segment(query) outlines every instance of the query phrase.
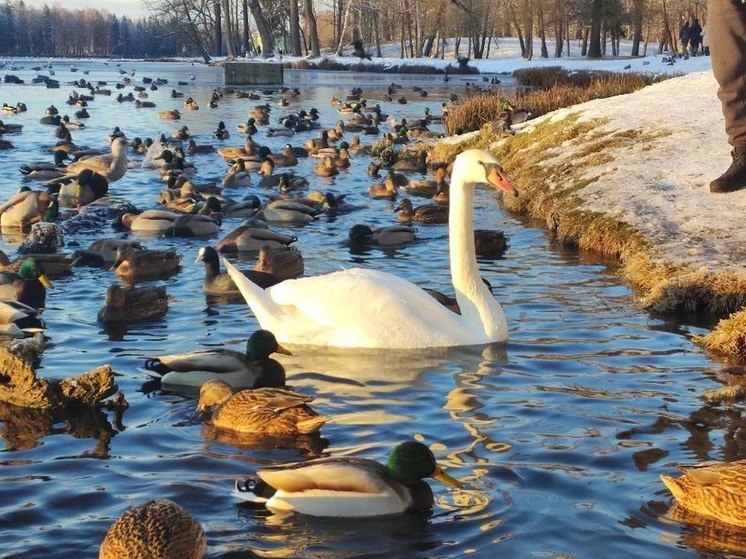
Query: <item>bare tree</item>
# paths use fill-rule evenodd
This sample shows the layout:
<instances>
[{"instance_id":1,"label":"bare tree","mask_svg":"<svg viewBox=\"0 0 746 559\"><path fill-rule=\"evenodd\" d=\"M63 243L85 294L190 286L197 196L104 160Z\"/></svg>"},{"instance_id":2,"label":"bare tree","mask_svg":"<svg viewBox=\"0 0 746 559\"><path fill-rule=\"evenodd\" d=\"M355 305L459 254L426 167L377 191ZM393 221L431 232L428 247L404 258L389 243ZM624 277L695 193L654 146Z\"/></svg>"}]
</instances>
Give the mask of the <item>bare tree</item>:
<instances>
[{"instance_id":1,"label":"bare tree","mask_svg":"<svg viewBox=\"0 0 746 559\"><path fill-rule=\"evenodd\" d=\"M311 56L316 57L320 57L320 47L317 22L313 6L313 0L304 0L304 12L305 20L308 26L308 33L310 45Z\"/></svg>"},{"instance_id":2,"label":"bare tree","mask_svg":"<svg viewBox=\"0 0 746 559\"><path fill-rule=\"evenodd\" d=\"M290 38L290 45L292 56L301 56L302 54L300 35L300 24L298 0L289 0L289 16Z\"/></svg>"}]
</instances>

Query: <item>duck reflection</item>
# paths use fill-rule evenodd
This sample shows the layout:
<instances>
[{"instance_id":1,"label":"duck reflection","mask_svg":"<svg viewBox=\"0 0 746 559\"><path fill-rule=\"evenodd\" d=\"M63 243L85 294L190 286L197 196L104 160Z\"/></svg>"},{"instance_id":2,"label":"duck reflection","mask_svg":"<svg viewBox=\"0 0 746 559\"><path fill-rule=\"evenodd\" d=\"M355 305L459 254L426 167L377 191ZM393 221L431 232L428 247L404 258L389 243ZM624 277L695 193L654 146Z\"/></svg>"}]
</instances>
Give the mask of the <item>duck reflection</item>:
<instances>
[{"instance_id":1,"label":"duck reflection","mask_svg":"<svg viewBox=\"0 0 746 559\"><path fill-rule=\"evenodd\" d=\"M279 449L297 449L304 458L313 458L321 456L322 452L329 446L329 441L317 433L309 435L283 436L272 436L250 433L240 433L217 428L206 423L201 431L205 439L210 440L237 447L261 451L273 451Z\"/></svg>"},{"instance_id":2,"label":"duck reflection","mask_svg":"<svg viewBox=\"0 0 746 559\"><path fill-rule=\"evenodd\" d=\"M2 428L0 437L6 444L6 450L10 451L27 450L39 445L42 438L51 435L67 434L79 439L94 439L96 443L95 447L89 451L84 452L83 456L99 458L109 458L110 441L118 432L124 429L121 421L123 410L116 410L114 423L119 427L113 428L105 413L101 409L77 406L54 412L15 406L0 401L0 424Z\"/></svg>"}]
</instances>

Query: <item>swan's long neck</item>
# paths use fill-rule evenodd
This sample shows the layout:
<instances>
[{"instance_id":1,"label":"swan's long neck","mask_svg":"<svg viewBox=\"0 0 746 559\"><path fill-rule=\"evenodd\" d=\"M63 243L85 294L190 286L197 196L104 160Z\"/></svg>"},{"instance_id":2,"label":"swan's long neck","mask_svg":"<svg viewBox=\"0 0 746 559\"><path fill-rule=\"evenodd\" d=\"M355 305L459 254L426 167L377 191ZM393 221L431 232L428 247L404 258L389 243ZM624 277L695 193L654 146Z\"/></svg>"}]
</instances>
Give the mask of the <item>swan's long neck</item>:
<instances>
[{"instance_id":1,"label":"swan's long neck","mask_svg":"<svg viewBox=\"0 0 746 559\"><path fill-rule=\"evenodd\" d=\"M506 322L503 310L481 278L478 267L475 251L473 209L475 184L464 183L456 170L453 175L450 188L449 233L450 262L452 281L465 326L476 333L484 333L486 343L504 336Z\"/></svg>"}]
</instances>

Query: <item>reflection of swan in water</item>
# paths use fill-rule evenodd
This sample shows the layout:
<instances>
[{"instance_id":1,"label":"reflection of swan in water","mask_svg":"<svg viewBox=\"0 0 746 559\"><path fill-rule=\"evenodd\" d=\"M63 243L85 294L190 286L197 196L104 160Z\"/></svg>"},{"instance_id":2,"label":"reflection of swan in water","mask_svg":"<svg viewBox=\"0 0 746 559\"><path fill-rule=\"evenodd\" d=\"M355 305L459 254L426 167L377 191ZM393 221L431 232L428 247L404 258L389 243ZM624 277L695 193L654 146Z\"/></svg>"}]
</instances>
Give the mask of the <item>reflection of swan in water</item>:
<instances>
[{"instance_id":1,"label":"reflection of swan in water","mask_svg":"<svg viewBox=\"0 0 746 559\"><path fill-rule=\"evenodd\" d=\"M493 360L497 363L505 362L505 349L499 345L469 346L455 348L433 348L404 350L374 349L322 348L304 346L294 348L292 356L282 356L277 359L285 367L289 385L296 386L310 385L315 387L317 393L335 394L340 390L358 392L365 394L370 392L369 385L373 384L377 393L401 390L402 385L422 384L422 374L430 372L447 371L474 370L481 362Z\"/></svg>"},{"instance_id":2,"label":"reflection of swan in water","mask_svg":"<svg viewBox=\"0 0 746 559\"><path fill-rule=\"evenodd\" d=\"M461 312L460 316L440 305L428 293L404 278L376 270L354 268L319 276L284 281L265 290L253 283L226 261L228 271L263 328L273 331L281 343L354 348L416 348L464 346L506 341L508 336L506 319L502 308L490 291L481 281L475 253L473 217L474 190L477 183L488 183L515 195L515 190L504 178L498 162L488 151L466 150L456 157L452 174L449 231L451 277Z\"/></svg>"}]
</instances>

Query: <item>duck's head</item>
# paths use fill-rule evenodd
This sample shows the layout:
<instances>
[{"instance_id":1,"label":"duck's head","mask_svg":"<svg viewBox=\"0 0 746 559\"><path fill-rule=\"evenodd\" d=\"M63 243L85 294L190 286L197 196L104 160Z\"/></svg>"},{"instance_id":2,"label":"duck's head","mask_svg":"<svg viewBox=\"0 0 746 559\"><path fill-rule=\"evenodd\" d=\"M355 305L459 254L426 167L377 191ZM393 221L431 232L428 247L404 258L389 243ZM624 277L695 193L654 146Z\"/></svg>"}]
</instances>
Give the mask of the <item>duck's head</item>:
<instances>
[{"instance_id":1,"label":"duck's head","mask_svg":"<svg viewBox=\"0 0 746 559\"><path fill-rule=\"evenodd\" d=\"M446 473L439 467L431 450L422 443L415 441L409 441L400 444L392 451L385 465L387 476L401 483L408 484L413 484L427 477L435 479L454 487L461 487L460 482Z\"/></svg>"},{"instance_id":2,"label":"duck's head","mask_svg":"<svg viewBox=\"0 0 746 559\"><path fill-rule=\"evenodd\" d=\"M247 358L252 361L267 359L271 353L279 353L287 355L293 355L290 351L280 345L277 341L273 333L267 330L260 329L253 333L247 341L246 354Z\"/></svg>"},{"instance_id":3,"label":"duck's head","mask_svg":"<svg viewBox=\"0 0 746 559\"><path fill-rule=\"evenodd\" d=\"M492 154L487 151L479 149L470 149L461 153L456 157L453 167L452 178L458 175L461 181L466 184L489 184L500 189L509 194L517 196L518 192L506 179L500 163Z\"/></svg>"},{"instance_id":4,"label":"duck's head","mask_svg":"<svg viewBox=\"0 0 746 559\"><path fill-rule=\"evenodd\" d=\"M37 279L45 288L51 288L52 284L45 276L37 264L35 258L26 258L18 269L18 276L24 280L30 280Z\"/></svg>"},{"instance_id":5,"label":"duck's head","mask_svg":"<svg viewBox=\"0 0 746 559\"><path fill-rule=\"evenodd\" d=\"M230 385L223 381L218 379L212 379L205 382L201 387L196 412L203 413L208 411L213 407L221 404L228 400L233 393L233 390Z\"/></svg>"},{"instance_id":6,"label":"duck's head","mask_svg":"<svg viewBox=\"0 0 746 559\"><path fill-rule=\"evenodd\" d=\"M363 224L356 224L349 230L348 237L350 242L357 243L363 243L369 241L372 237L373 232L371 228L367 225Z\"/></svg>"}]
</instances>

